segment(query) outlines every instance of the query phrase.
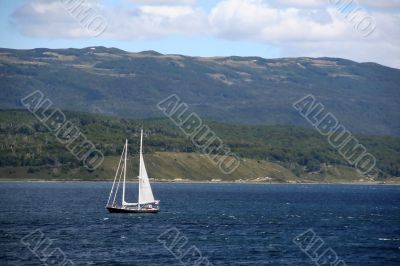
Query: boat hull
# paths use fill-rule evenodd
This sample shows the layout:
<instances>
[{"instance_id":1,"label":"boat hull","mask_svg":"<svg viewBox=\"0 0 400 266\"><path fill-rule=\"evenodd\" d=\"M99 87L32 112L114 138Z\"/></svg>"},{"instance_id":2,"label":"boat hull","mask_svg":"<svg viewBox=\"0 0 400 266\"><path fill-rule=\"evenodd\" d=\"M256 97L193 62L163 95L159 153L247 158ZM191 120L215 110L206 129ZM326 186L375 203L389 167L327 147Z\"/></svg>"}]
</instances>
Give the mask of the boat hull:
<instances>
[{"instance_id":1,"label":"boat hull","mask_svg":"<svg viewBox=\"0 0 400 266\"><path fill-rule=\"evenodd\" d=\"M158 213L159 211L159 209L140 209L128 208L110 207L106 207L109 212L112 213Z\"/></svg>"}]
</instances>

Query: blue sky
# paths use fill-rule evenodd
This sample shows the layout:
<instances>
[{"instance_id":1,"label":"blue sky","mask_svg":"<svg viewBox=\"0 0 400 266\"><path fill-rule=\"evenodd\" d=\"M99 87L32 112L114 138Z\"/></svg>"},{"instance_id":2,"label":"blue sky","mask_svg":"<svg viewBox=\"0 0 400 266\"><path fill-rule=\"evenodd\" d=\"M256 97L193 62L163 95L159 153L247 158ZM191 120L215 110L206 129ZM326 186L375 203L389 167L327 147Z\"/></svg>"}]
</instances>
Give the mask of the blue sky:
<instances>
[{"instance_id":1,"label":"blue sky","mask_svg":"<svg viewBox=\"0 0 400 266\"><path fill-rule=\"evenodd\" d=\"M345 5L352 0L279 0L228 0L214 1L178 0L174 1L160 0L54 0L38 0L8 1L0 1L0 21L1 47L24 49L41 47L56 48L99 46L115 47L129 51L155 50L159 52L200 56L225 56L229 55L250 56L261 56L267 58L308 56L315 57L340 57L362 62L371 61L394 67L400 68L400 0L353 0L351 5ZM97 21L105 25L104 31L91 31L88 25L96 16Z\"/></svg>"}]
</instances>

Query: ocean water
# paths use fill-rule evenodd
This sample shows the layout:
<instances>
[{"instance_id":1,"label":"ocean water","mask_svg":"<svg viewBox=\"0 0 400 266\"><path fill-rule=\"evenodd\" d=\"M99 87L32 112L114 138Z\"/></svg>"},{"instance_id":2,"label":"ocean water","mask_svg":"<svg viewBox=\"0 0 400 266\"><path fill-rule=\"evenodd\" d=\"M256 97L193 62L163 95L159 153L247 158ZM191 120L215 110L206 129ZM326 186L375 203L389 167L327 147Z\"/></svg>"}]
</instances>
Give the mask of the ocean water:
<instances>
[{"instance_id":1,"label":"ocean water","mask_svg":"<svg viewBox=\"0 0 400 266\"><path fill-rule=\"evenodd\" d=\"M400 186L332 185L266 185L230 184L153 184L154 193L161 202L161 212L157 214L109 214L104 207L112 183L71 182L40 183L16 182L12 183L0 183L0 265L71 265L195 265L194 261L206 265L329 265L334 261L340 265L400 265ZM136 189L135 184L129 184L127 191L129 197L133 202ZM312 234L311 238L303 237Z\"/></svg>"}]
</instances>

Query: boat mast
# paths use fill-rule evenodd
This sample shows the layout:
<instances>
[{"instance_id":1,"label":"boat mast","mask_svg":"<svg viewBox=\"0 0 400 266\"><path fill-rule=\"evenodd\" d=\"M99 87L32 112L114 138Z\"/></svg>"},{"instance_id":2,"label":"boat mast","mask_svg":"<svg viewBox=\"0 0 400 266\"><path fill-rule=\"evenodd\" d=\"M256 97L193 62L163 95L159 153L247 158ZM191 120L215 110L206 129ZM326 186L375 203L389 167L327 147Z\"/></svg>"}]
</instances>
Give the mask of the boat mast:
<instances>
[{"instance_id":1,"label":"boat mast","mask_svg":"<svg viewBox=\"0 0 400 266\"><path fill-rule=\"evenodd\" d=\"M141 163L140 163L142 160L142 151L143 135L143 129L141 129L141 134L140 149L140 153L139 168L139 172L138 181L139 185L138 186L139 190L138 199L138 209L140 209L140 204L139 200L141 197L141 185L140 187L141 178L140 174L142 171L141 167Z\"/></svg>"},{"instance_id":2,"label":"boat mast","mask_svg":"<svg viewBox=\"0 0 400 266\"><path fill-rule=\"evenodd\" d=\"M124 167L124 175L123 186L122 201L122 205L125 205L125 191L126 175L127 158L127 155L128 141L126 138L125 150Z\"/></svg>"}]
</instances>

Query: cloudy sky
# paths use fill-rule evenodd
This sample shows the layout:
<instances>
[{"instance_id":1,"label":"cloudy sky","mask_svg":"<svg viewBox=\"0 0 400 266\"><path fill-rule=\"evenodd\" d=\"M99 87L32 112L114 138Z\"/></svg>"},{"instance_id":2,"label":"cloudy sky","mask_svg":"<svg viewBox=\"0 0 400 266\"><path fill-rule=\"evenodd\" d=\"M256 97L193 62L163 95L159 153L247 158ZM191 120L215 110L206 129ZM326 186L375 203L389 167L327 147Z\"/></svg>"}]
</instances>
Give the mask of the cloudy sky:
<instances>
[{"instance_id":1,"label":"cloudy sky","mask_svg":"<svg viewBox=\"0 0 400 266\"><path fill-rule=\"evenodd\" d=\"M201 56L225 56L229 55L250 56L261 56L267 58L307 56L318 57L340 57L362 62L376 62L400 69L400 0L223 0L219 1L199 0L56 0L1 0L0 5L0 46L10 48L31 48L42 47L57 48L98 46L115 47L129 51L155 50L160 52Z\"/></svg>"}]
</instances>

